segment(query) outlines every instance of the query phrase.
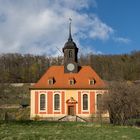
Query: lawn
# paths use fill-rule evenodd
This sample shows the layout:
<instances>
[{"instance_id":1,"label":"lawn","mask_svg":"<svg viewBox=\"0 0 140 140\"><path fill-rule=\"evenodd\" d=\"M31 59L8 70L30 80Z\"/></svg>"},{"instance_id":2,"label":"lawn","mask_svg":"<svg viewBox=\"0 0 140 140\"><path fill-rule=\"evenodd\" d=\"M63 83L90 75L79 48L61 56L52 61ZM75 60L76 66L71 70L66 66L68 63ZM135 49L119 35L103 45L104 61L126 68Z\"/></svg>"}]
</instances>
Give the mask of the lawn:
<instances>
[{"instance_id":1,"label":"lawn","mask_svg":"<svg viewBox=\"0 0 140 140\"><path fill-rule=\"evenodd\" d=\"M135 127L121 126L115 126L107 124L100 125L100 124L91 123L63 122L56 122L36 121L19 121L5 122L1 121L0 124L0 140L93 140L140 140L140 128Z\"/></svg>"}]
</instances>

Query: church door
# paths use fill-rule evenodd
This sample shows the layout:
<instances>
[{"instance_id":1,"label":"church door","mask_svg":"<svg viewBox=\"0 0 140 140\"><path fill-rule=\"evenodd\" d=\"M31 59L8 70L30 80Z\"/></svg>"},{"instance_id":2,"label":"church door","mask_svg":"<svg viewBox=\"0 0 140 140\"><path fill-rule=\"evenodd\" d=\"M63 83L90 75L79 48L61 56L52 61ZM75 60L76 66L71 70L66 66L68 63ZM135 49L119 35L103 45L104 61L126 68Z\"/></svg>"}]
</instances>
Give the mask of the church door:
<instances>
[{"instance_id":1,"label":"church door","mask_svg":"<svg viewBox=\"0 0 140 140\"><path fill-rule=\"evenodd\" d=\"M68 106L68 115L74 115L74 106Z\"/></svg>"}]
</instances>

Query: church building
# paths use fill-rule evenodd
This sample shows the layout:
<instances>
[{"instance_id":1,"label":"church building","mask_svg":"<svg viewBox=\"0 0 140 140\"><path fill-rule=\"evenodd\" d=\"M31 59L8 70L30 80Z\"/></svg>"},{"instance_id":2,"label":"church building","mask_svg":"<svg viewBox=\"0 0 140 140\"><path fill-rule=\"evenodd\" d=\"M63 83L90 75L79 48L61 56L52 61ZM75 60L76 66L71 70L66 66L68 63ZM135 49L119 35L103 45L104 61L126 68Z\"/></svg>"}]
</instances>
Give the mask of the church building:
<instances>
[{"instance_id":1,"label":"church building","mask_svg":"<svg viewBox=\"0 0 140 140\"><path fill-rule=\"evenodd\" d=\"M80 66L78 63L78 50L79 50L76 45L72 38L71 33L71 24L70 22L69 29L69 37L62 50L63 50L64 56L64 64L60 66L51 66L44 74L37 83L34 84L30 89L30 95L31 99L30 104L30 118L33 119L37 116L41 119L52 120L60 120L67 117L68 116L76 116L80 118L87 119L94 115L95 117L98 111L98 98L100 98L102 94L107 93L107 89L105 84L104 82L94 70L89 66Z\"/></svg>"}]
</instances>

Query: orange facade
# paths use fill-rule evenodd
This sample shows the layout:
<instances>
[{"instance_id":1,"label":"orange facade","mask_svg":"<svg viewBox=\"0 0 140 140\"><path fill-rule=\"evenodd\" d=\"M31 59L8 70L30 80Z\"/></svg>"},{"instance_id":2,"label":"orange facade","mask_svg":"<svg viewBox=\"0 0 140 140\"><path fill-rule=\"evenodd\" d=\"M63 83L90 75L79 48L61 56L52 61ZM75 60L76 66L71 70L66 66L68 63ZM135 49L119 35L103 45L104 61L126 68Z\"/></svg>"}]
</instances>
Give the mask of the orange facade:
<instances>
[{"instance_id":1,"label":"orange facade","mask_svg":"<svg viewBox=\"0 0 140 140\"><path fill-rule=\"evenodd\" d=\"M84 114L86 115L95 114L96 112L95 108L96 104L95 95L96 97L95 91L90 91L86 92L81 90L82 91L77 90L75 93L75 94L77 93L74 98L72 97L69 99L66 98L67 91L56 91L61 95L60 102L61 103L60 107L61 107L60 109L56 111L53 107L54 107L54 95L55 91L51 90L52 91L42 90L36 90L38 91L34 91L35 95L34 97L35 99L34 106L35 106L34 110L34 114L37 115L45 114L47 115L54 114L69 115L71 109L72 110L73 110L74 115ZM39 96L42 94L45 94L46 98L47 96L45 103L46 101L46 105L45 110L41 111L40 108L40 100ZM87 110L83 110L83 102L82 95L83 97L83 92L88 93L88 103L89 105ZM102 91L103 93L103 90Z\"/></svg>"}]
</instances>

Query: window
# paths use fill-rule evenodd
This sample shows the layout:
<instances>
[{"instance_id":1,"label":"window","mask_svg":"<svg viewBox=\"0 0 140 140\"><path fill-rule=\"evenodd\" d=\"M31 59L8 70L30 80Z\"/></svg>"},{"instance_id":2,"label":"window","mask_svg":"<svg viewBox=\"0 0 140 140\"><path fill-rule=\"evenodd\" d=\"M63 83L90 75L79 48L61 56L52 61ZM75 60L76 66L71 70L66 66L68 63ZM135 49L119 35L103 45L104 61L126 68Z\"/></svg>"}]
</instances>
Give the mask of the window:
<instances>
[{"instance_id":1,"label":"window","mask_svg":"<svg viewBox=\"0 0 140 140\"><path fill-rule=\"evenodd\" d=\"M101 105L102 95L101 94L97 94L97 110L99 110Z\"/></svg>"},{"instance_id":2,"label":"window","mask_svg":"<svg viewBox=\"0 0 140 140\"><path fill-rule=\"evenodd\" d=\"M59 94L55 94L54 97L54 110L60 110L60 95Z\"/></svg>"},{"instance_id":3,"label":"window","mask_svg":"<svg viewBox=\"0 0 140 140\"><path fill-rule=\"evenodd\" d=\"M45 94L41 94L40 97L40 110L45 110L45 103L46 105L45 100Z\"/></svg>"},{"instance_id":4,"label":"window","mask_svg":"<svg viewBox=\"0 0 140 140\"><path fill-rule=\"evenodd\" d=\"M69 50L69 58L72 58L73 57L73 53L72 50Z\"/></svg>"},{"instance_id":5,"label":"window","mask_svg":"<svg viewBox=\"0 0 140 140\"><path fill-rule=\"evenodd\" d=\"M85 94L83 96L83 110L88 110L88 96L89 95Z\"/></svg>"},{"instance_id":6,"label":"window","mask_svg":"<svg viewBox=\"0 0 140 140\"><path fill-rule=\"evenodd\" d=\"M74 80L72 78L70 81L69 79L70 85L74 85Z\"/></svg>"},{"instance_id":7,"label":"window","mask_svg":"<svg viewBox=\"0 0 140 140\"><path fill-rule=\"evenodd\" d=\"M51 85L53 85L53 78L52 78L48 80L48 84Z\"/></svg>"},{"instance_id":8,"label":"window","mask_svg":"<svg viewBox=\"0 0 140 140\"><path fill-rule=\"evenodd\" d=\"M96 84L95 83L95 81L96 80L93 79L89 80L89 84L92 85Z\"/></svg>"}]
</instances>

